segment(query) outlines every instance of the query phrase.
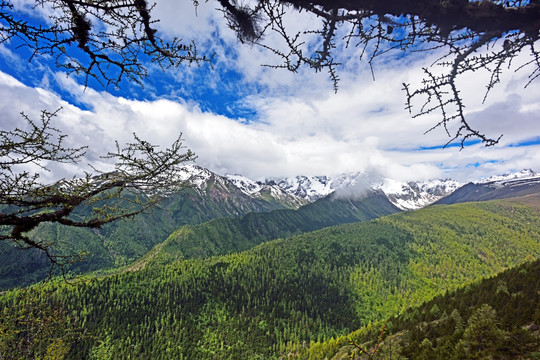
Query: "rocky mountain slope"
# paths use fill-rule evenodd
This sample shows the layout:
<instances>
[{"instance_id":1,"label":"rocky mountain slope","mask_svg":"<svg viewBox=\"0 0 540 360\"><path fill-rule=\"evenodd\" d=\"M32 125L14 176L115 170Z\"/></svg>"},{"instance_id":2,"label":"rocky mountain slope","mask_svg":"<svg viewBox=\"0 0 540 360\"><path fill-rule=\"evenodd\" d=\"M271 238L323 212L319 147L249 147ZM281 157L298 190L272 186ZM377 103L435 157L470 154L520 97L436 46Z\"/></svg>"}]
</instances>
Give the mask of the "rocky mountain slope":
<instances>
[{"instance_id":1,"label":"rocky mountain slope","mask_svg":"<svg viewBox=\"0 0 540 360\"><path fill-rule=\"evenodd\" d=\"M463 185L453 179L436 179L425 181L419 181L401 182L389 179L385 179L384 184L377 185L394 205L403 210L415 210L429 205L451 194Z\"/></svg>"},{"instance_id":2,"label":"rocky mountain slope","mask_svg":"<svg viewBox=\"0 0 540 360\"><path fill-rule=\"evenodd\" d=\"M477 201L485 201L489 200L509 198L528 195L540 192L540 174L536 173L531 170L522 170L520 172L498 176L493 176L475 183L471 182L463 186L448 196L437 201L436 204L450 204Z\"/></svg>"},{"instance_id":3,"label":"rocky mountain slope","mask_svg":"<svg viewBox=\"0 0 540 360\"><path fill-rule=\"evenodd\" d=\"M240 175L225 175L229 179L245 193L254 196L261 197L260 192L265 191L270 194L265 199L283 197L288 200L274 200L282 203L297 204L304 202L312 202L336 192L340 197L349 198L357 198L363 196L370 190L381 190L392 203L401 210L416 210L438 202L443 203L453 203L456 196L462 197L464 201L472 201L493 199L524 195L538 190L533 185L540 181L540 174L528 169L501 175L495 175L466 185L452 179L436 179L404 182L388 178L371 179L366 173L358 172L331 177L327 176L300 176L285 178L268 179L263 182L250 180ZM471 197L470 192L479 192L476 197ZM490 192L489 197L479 196L486 192ZM453 194L460 189L454 196L446 199L449 195ZM496 192L491 191L498 188Z\"/></svg>"},{"instance_id":4,"label":"rocky mountain slope","mask_svg":"<svg viewBox=\"0 0 540 360\"><path fill-rule=\"evenodd\" d=\"M336 192L343 197L357 198L363 196L370 190L381 190L393 204L402 210L415 210L431 204L459 188L463 185L453 179L404 182L386 178L372 183L364 173L356 172L357 173L343 174L335 177L323 176L300 176L285 178L270 179L263 181L253 181L240 175L226 175L226 177L242 190L246 194L266 199L271 198L278 199L285 197L281 202L291 204L303 204L315 201ZM265 191L270 194L266 197L259 195Z\"/></svg>"}]
</instances>

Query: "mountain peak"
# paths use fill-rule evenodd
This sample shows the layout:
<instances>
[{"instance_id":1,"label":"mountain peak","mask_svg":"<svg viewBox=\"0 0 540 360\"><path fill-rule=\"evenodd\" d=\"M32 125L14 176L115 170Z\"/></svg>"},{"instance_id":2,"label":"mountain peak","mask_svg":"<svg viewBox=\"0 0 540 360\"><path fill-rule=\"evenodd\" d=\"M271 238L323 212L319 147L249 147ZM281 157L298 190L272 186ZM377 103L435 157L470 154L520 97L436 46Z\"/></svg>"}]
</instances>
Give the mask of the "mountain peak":
<instances>
[{"instance_id":1,"label":"mountain peak","mask_svg":"<svg viewBox=\"0 0 540 360\"><path fill-rule=\"evenodd\" d=\"M415 210L429 205L450 194L463 185L462 183L451 179L437 179L403 182L387 178L381 183L375 187L382 190L394 205L403 210Z\"/></svg>"},{"instance_id":2,"label":"mountain peak","mask_svg":"<svg viewBox=\"0 0 540 360\"><path fill-rule=\"evenodd\" d=\"M539 177L540 173L536 173L531 169L524 169L519 171L500 175L494 175L487 178L480 179L474 183L481 184L493 182L513 180L518 179L522 179L535 177Z\"/></svg>"},{"instance_id":3,"label":"mountain peak","mask_svg":"<svg viewBox=\"0 0 540 360\"><path fill-rule=\"evenodd\" d=\"M216 175L208 170L195 165L190 165L185 172L192 174L188 178L198 188L204 187L211 179L216 183L228 184L250 197L274 201L296 208L307 203L315 201L338 191L341 197L356 197L364 195L366 191L382 191L393 204L403 210L415 210L432 204L451 194L465 184L452 179L435 179L415 181L403 181L371 175L364 172L356 172L334 176L309 176L299 175L294 177L270 178L263 181L255 181L239 174ZM478 184L493 183L503 186L505 182L540 177L540 174L530 169L525 169L520 171L501 175L496 175L474 182Z\"/></svg>"},{"instance_id":4,"label":"mountain peak","mask_svg":"<svg viewBox=\"0 0 540 360\"><path fill-rule=\"evenodd\" d=\"M252 195L260 191L263 187L261 183L250 179L246 177L239 174L227 174L223 175L236 186L243 192L248 195Z\"/></svg>"},{"instance_id":5,"label":"mountain peak","mask_svg":"<svg viewBox=\"0 0 540 360\"><path fill-rule=\"evenodd\" d=\"M275 184L286 192L311 202L331 194L335 189L332 187L330 179L326 176L304 176L303 175L292 178L270 179L265 181L267 185L271 183Z\"/></svg>"}]
</instances>

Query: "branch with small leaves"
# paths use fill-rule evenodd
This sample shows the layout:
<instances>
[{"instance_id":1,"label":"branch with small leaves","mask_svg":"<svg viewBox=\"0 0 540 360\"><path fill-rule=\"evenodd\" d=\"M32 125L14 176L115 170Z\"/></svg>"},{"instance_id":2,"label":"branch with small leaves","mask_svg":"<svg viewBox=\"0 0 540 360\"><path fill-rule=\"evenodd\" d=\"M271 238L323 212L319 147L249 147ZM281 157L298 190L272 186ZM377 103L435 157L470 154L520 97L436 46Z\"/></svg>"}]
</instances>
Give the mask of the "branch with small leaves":
<instances>
[{"instance_id":1,"label":"branch with small leaves","mask_svg":"<svg viewBox=\"0 0 540 360\"><path fill-rule=\"evenodd\" d=\"M72 345L85 339L90 335L79 325L78 321L73 319L61 305L51 289L22 288L13 292L11 297L0 303L0 311L2 315L0 319L0 359L5 360L59 359L63 359L70 349Z\"/></svg>"},{"instance_id":2,"label":"branch with small leaves","mask_svg":"<svg viewBox=\"0 0 540 360\"><path fill-rule=\"evenodd\" d=\"M83 177L60 180L52 184L40 184L39 173L31 173L23 169L25 165L33 164L47 171L46 162L69 163L77 164L84 155L85 147L73 148L63 146L64 135L51 126L51 120L59 113L43 111L40 124L35 122L23 114L23 118L29 123L29 130L17 128L11 131L0 131L0 167L2 171L0 175L0 230L0 240L12 241L25 249L38 249L44 252L53 265L61 265L74 259L54 254L54 244L31 238L28 233L44 222L50 222L76 227L98 228L104 224L123 218L130 218L151 208L165 196L188 186L184 179L185 162L195 160L195 155L183 146L181 133L170 147L163 150L134 135L134 141L122 147L116 142L116 150L103 157L115 162L115 171L105 172L95 169L96 175L88 173ZM77 209L92 209L83 214L77 213ZM75 254L72 258L79 258L81 254Z\"/></svg>"},{"instance_id":3,"label":"branch with small leaves","mask_svg":"<svg viewBox=\"0 0 540 360\"><path fill-rule=\"evenodd\" d=\"M502 136L492 137L475 128L467 120L464 101L456 82L468 74L482 69L490 74L483 102L491 91L501 80L501 72L509 70L512 61L521 55L528 55L528 60L517 67L517 71L527 71L529 75L525 88L540 76L540 57L536 47L540 36L540 1L472 0L336 0L259 0L252 10L235 0L219 0L228 19L235 18L235 10L242 7L242 14L252 15L242 20L244 27L230 26L241 37L244 29L259 29L252 42L269 50L281 60L281 64L267 66L296 72L303 66L308 66L316 71L327 70L336 92L339 84L339 59L347 48L361 48L359 60L366 59L374 76L373 65L376 59L394 50L400 51L445 54L430 67L424 69L425 77L417 88L405 83L406 107L414 117L437 113L440 119L427 133L438 127L443 127L449 138L446 146L457 141L463 148L469 140L479 140L486 146L496 145ZM310 13L322 21L314 29L302 32L291 32L284 23L284 17L293 11ZM283 39L284 49L264 44L264 35L270 31ZM423 103L417 111L413 104L417 102Z\"/></svg>"}]
</instances>

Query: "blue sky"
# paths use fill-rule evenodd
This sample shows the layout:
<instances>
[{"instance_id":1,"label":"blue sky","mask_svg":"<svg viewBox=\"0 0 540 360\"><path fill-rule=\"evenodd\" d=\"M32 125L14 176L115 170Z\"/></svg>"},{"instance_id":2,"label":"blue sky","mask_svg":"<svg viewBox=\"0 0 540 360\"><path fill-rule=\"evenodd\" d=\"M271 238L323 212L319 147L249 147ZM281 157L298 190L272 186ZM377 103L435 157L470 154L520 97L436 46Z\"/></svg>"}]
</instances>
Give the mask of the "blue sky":
<instances>
[{"instance_id":1,"label":"blue sky","mask_svg":"<svg viewBox=\"0 0 540 360\"><path fill-rule=\"evenodd\" d=\"M0 45L0 110L4 116L0 120L0 127L7 129L20 123L20 110L37 117L41 109L64 107L57 120L57 126L67 133L72 143L90 145L87 162L103 167L111 166L98 158L114 147L114 140L129 142L133 132L154 143L167 147L181 131L188 147L198 154L197 163L219 173L238 173L256 179L281 176L308 175L331 175L362 170L401 180L449 177L466 181L526 168L540 171L540 86L538 81L523 89L528 73L509 71L484 104L482 100L485 89L486 74L478 72L461 80L460 85L471 123L491 136L504 135L499 145L487 149L473 141L463 151L454 146L442 149L448 138L441 128L424 135L438 120L436 115L414 118L404 109L405 95L401 88L403 82L417 84L422 78L421 68L432 63L439 53L394 54L375 63L375 82L367 63L358 61L358 48L340 49L342 66L338 69L341 80L339 92L335 94L327 74L304 68L295 74L281 69L271 69L260 65L279 63L279 59L263 48L239 44L234 33L228 29L214 2L202 2L196 13L191 1L159 0L152 16L161 20L157 26L163 37L177 37L196 41L201 51L215 54L213 69L207 65L183 67L165 72L152 68L143 88L126 82L118 89L96 86L84 87L80 78L66 75L54 67L48 57L37 57L28 63L28 54L8 44ZM304 16L292 15L285 20L291 31L304 31L314 24L314 19ZM81 172L80 166L64 165L55 168L49 177L70 176ZM277 49L283 46L279 39L269 34L264 41ZM17 0L16 7L29 9L33 1Z\"/></svg>"}]
</instances>

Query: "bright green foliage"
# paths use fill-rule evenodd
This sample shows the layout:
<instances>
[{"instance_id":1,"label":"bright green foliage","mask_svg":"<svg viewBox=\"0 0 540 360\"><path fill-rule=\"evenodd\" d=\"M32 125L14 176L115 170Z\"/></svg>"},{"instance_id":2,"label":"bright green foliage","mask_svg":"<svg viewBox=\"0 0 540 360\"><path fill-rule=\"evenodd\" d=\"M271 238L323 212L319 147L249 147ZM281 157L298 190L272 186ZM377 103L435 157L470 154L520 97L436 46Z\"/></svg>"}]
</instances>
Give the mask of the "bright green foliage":
<instances>
[{"instance_id":1,"label":"bright green foliage","mask_svg":"<svg viewBox=\"0 0 540 360\"><path fill-rule=\"evenodd\" d=\"M89 354L89 360L113 360L114 358L113 354L114 350L111 345L111 340L108 335L105 339L100 341L96 344L92 348Z\"/></svg>"},{"instance_id":2,"label":"bright green foliage","mask_svg":"<svg viewBox=\"0 0 540 360\"><path fill-rule=\"evenodd\" d=\"M527 257L540 258L540 219L532 207L503 203L487 203L436 207L412 213L402 213L365 223L343 225L265 243L245 252L202 259L181 260L161 267L156 263L138 270L81 282L75 287L61 283L48 285L64 308L93 335L72 346L67 358L76 359L104 354L115 359L276 359L291 352L303 359L330 358L348 344L347 334L360 327L388 317L436 297L432 302L392 320L392 332L407 327L408 343L401 343L403 357L408 354L445 357L437 338L447 336L444 349L454 349L461 334L454 336L457 315L452 315L455 308L464 319L469 319L473 307L487 302L495 308L503 326L521 316L531 319L532 315L529 301L538 301L538 278L526 278L532 289L515 289L518 282L510 278L501 278L488 290L474 294L484 302L477 304L452 305L440 295L523 262ZM499 291L502 306L513 306L503 311L488 301L497 301L495 294L499 281L505 281L509 295ZM378 324L355 335L377 340L380 328ZM310 356L309 349L317 350L317 356ZM450 314L444 322L440 320L443 313ZM427 327L414 327L420 323L428 323ZM520 309L520 314L511 313L511 309ZM469 351L469 345L463 344L463 351ZM465 294L463 289L454 294ZM516 349L511 343L507 349Z\"/></svg>"},{"instance_id":3,"label":"bright green foliage","mask_svg":"<svg viewBox=\"0 0 540 360\"><path fill-rule=\"evenodd\" d=\"M172 234L164 243L159 245L159 252L155 260L161 263L169 263L180 258L202 258L217 255L222 255L247 250L265 241L285 237L319 229L330 226L368 220L398 212L397 208L389 202L385 195L371 194L361 199L355 200L346 200L330 198L324 198L304 206L297 210L281 209L266 213L251 213L239 218L226 218L216 219L197 226L184 226Z\"/></svg>"}]
</instances>

